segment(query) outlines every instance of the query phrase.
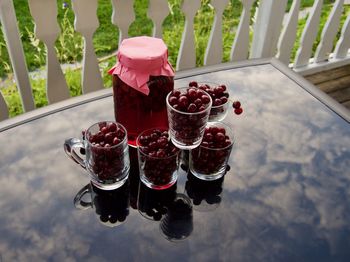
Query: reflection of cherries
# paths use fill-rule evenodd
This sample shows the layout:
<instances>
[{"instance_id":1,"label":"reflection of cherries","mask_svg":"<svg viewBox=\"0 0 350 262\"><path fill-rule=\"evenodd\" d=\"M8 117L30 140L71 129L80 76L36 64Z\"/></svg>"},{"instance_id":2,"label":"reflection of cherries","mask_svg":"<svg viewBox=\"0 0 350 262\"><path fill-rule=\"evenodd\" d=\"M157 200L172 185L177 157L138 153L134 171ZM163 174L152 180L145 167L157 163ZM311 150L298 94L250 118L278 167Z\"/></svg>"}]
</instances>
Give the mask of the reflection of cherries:
<instances>
[{"instance_id":1,"label":"reflection of cherries","mask_svg":"<svg viewBox=\"0 0 350 262\"><path fill-rule=\"evenodd\" d=\"M211 97L213 102L211 111L210 115L215 116L225 112L225 108L222 105L226 104L229 100L229 93L227 92L227 88L224 84L212 86L208 83L202 84L195 81L191 81L189 84L189 87L195 87L207 92ZM241 104L239 101L235 101L231 104L234 109L235 114L240 115L243 111L243 107L242 109Z\"/></svg>"},{"instance_id":2,"label":"reflection of cherries","mask_svg":"<svg viewBox=\"0 0 350 262\"><path fill-rule=\"evenodd\" d=\"M188 180L186 182L185 188L188 196L192 199L193 205L197 206L201 205L205 201L208 205L219 204L221 201L222 186L224 177L213 181L205 181L197 178L189 172L188 176Z\"/></svg>"},{"instance_id":3,"label":"reflection of cherries","mask_svg":"<svg viewBox=\"0 0 350 262\"><path fill-rule=\"evenodd\" d=\"M169 205L167 213L160 223L160 227L162 231L168 240L173 241L182 240L188 237L192 233L193 229L193 216L192 207L190 199L186 196L182 194L177 194L176 199Z\"/></svg>"},{"instance_id":4,"label":"reflection of cherries","mask_svg":"<svg viewBox=\"0 0 350 262\"><path fill-rule=\"evenodd\" d=\"M176 196L176 184L167 189L161 190L153 190L149 188L142 183L141 182L139 186L138 205L138 209L141 214L145 217L152 220L160 221L163 216L168 212L168 207L174 200Z\"/></svg>"},{"instance_id":5,"label":"reflection of cherries","mask_svg":"<svg viewBox=\"0 0 350 262\"><path fill-rule=\"evenodd\" d=\"M88 142L87 147L89 148L88 152L91 152L90 160L89 164L93 170L94 173L97 174L98 178L102 180L116 179L119 174L124 168L124 152L125 148L123 146L119 146L124 140L126 135L126 131L121 125L114 122L99 122L99 130L93 134L84 132L84 137Z\"/></svg>"},{"instance_id":6,"label":"reflection of cherries","mask_svg":"<svg viewBox=\"0 0 350 262\"><path fill-rule=\"evenodd\" d=\"M127 182L121 187L117 189L113 190L103 190L98 188L92 184L91 184L94 195L93 203L95 207L95 211L100 217L101 222L105 223L109 222L113 224L124 222L129 214L129 183Z\"/></svg>"},{"instance_id":7,"label":"reflection of cherries","mask_svg":"<svg viewBox=\"0 0 350 262\"><path fill-rule=\"evenodd\" d=\"M207 174L211 174L219 171L222 167L227 158L231 151L231 147L232 143L229 136L226 135L226 131L224 128L212 126L213 127L206 127L204 134L203 139L200 146L191 151L193 164L194 169L201 173Z\"/></svg>"},{"instance_id":8,"label":"reflection of cherries","mask_svg":"<svg viewBox=\"0 0 350 262\"><path fill-rule=\"evenodd\" d=\"M168 130L153 129L144 132L140 135L137 142L139 147L140 155L140 164L143 168L144 174L151 183L155 185L166 185L171 182L174 173L177 169L178 162L178 157L175 156L179 153L179 149L175 147L169 138Z\"/></svg>"}]
</instances>

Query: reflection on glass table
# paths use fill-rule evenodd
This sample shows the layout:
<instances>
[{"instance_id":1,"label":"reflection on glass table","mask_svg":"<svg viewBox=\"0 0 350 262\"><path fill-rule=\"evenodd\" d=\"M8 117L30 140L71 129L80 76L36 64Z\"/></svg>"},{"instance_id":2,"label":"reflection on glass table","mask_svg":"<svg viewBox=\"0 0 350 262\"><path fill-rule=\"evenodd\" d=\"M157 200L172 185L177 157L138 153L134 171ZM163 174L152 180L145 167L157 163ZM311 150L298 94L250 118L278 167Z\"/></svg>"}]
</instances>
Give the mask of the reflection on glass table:
<instances>
[{"instance_id":1,"label":"reflection on glass table","mask_svg":"<svg viewBox=\"0 0 350 262\"><path fill-rule=\"evenodd\" d=\"M82 188L77 194L74 199L74 204L76 208L82 210L86 210L91 208L95 211L98 218L101 223L107 226L112 227L118 226L126 221L126 219L129 214L129 182L127 181L124 185L119 188L112 190L103 190L97 187L91 182ZM85 198L89 198L88 200Z\"/></svg>"},{"instance_id":2,"label":"reflection on glass table","mask_svg":"<svg viewBox=\"0 0 350 262\"><path fill-rule=\"evenodd\" d=\"M159 226L162 233L165 238L170 241L177 241L186 239L191 233L193 229L192 204L190 199L186 195L176 192L177 188L177 184L175 184L171 187L163 190L155 190L149 188L140 182L139 184L138 203L138 209L140 214L147 219L154 221L161 221Z\"/></svg>"},{"instance_id":3,"label":"reflection on glass table","mask_svg":"<svg viewBox=\"0 0 350 262\"><path fill-rule=\"evenodd\" d=\"M187 179L185 187L186 193L188 195L192 202L194 210L205 212L206 211L212 211L216 209L220 204L222 200L223 182L224 184L225 175L218 179L213 181L207 181L199 179L189 172L187 176Z\"/></svg>"}]
</instances>

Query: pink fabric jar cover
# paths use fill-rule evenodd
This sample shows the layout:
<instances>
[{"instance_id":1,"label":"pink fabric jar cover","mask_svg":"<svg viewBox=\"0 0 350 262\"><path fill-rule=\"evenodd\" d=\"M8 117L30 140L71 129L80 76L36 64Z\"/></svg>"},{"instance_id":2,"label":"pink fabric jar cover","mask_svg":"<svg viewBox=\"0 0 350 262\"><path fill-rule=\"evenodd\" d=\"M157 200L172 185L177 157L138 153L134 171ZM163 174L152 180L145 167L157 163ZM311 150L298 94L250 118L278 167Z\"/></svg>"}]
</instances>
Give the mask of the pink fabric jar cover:
<instances>
[{"instance_id":1,"label":"pink fabric jar cover","mask_svg":"<svg viewBox=\"0 0 350 262\"><path fill-rule=\"evenodd\" d=\"M162 39L145 36L124 39L119 48L117 55L118 63L107 72L110 74L115 74L125 83L135 89L147 95L149 94L149 88L147 84L150 76L174 76L174 70L168 61L168 55L167 48Z\"/></svg>"}]
</instances>

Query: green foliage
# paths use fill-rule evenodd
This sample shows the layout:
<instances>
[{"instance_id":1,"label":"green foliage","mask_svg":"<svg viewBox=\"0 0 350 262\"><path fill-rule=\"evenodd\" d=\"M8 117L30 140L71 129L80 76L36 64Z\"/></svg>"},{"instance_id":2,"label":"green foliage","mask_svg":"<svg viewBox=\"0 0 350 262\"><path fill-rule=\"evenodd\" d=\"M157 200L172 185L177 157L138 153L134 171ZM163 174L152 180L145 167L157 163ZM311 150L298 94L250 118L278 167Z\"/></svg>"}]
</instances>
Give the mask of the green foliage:
<instances>
[{"instance_id":1,"label":"green foliage","mask_svg":"<svg viewBox=\"0 0 350 262\"><path fill-rule=\"evenodd\" d=\"M168 48L169 60L170 63L175 69L176 65L176 61L180 45L185 21L185 17L180 8L182 0L168 0L169 11L170 9L169 14L166 18L163 24L163 37L164 41Z\"/></svg>"},{"instance_id":2,"label":"green foliage","mask_svg":"<svg viewBox=\"0 0 350 262\"><path fill-rule=\"evenodd\" d=\"M98 7L97 14L100 24L94 35L93 41L95 50L98 56L103 56L109 54L113 51L117 49L118 45L119 34L118 29L115 25L113 25L111 21L112 13L112 6L110 0L98 0Z\"/></svg>"},{"instance_id":3,"label":"green foliage","mask_svg":"<svg viewBox=\"0 0 350 262\"><path fill-rule=\"evenodd\" d=\"M28 36L28 39L31 45L35 50L36 52L33 54L34 60L33 62L39 67L43 66L45 65L47 52L46 48L45 48L43 43L37 38L36 37L34 32L32 31L27 27L25 27L25 30Z\"/></svg>"},{"instance_id":4,"label":"green foliage","mask_svg":"<svg viewBox=\"0 0 350 262\"><path fill-rule=\"evenodd\" d=\"M149 37L152 33L153 24L152 22L147 16L148 1L146 0L136 0L134 1L135 21L130 25L129 30L129 35L132 36L148 35Z\"/></svg>"},{"instance_id":5,"label":"green foliage","mask_svg":"<svg viewBox=\"0 0 350 262\"><path fill-rule=\"evenodd\" d=\"M77 62L82 59L83 47L83 40L81 36L75 31L74 26L69 18L70 14L70 9L65 9L63 16L60 20L61 20L61 32L56 43L55 47L58 58L61 63L73 63Z\"/></svg>"},{"instance_id":6,"label":"green foliage","mask_svg":"<svg viewBox=\"0 0 350 262\"><path fill-rule=\"evenodd\" d=\"M41 78L36 78L38 79L31 79L32 91L36 108L39 108L48 105L46 90L45 85L46 87L46 83L45 79Z\"/></svg>"},{"instance_id":7,"label":"green foliage","mask_svg":"<svg viewBox=\"0 0 350 262\"><path fill-rule=\"evenodd\" d=\"M0 75L1 77L1 73L8 74L11 72L11 67L9 63L8 62L8 54L6 49L6 45L2 39L0 37L0 64L1 66Z\"/></svg>"},{"instance_id":8,"label":"green foliage","mask_svg":"<svg viewBox=\"0 0 350 262\"><path fill-rule=\"evenodd\" d=\"M19 95L19 93L17 89L16 84L8 80L6 84L7 84L7 87L5 88L0 89L3 96L4 97L9 109L9 113L10 117L12 117L23 113L23 111L21 101Z\"/></svg>"}]
</instances>

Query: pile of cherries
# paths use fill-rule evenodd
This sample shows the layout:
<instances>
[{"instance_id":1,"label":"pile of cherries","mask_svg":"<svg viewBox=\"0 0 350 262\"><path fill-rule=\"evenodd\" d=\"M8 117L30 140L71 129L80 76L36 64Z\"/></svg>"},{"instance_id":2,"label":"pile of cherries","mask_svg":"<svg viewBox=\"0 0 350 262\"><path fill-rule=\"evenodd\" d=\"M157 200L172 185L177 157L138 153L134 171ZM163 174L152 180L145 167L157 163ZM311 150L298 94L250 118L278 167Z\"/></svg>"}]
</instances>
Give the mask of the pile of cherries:
<instances>
[{"instance_id":1,"label":"pile of cherries","mask_svg":"<svg viewBox=\"0 0 350 262\"><path fill-rule=\"evenodd\" d=\"M199 83L195 81L191 81L189 84L190 87L195 87L200 89L201 90L205 91L211 96L212 100L213 101L212 106L215 107L222 105L228 102L229 94L226 90L227 90L226 86L224 85L211 86L208 84L197 84Z\"/></svg>"},{"instance_id":2,"label":"pile of cherries","mask_svg":"<svg viewBox=\"0 0 350 262\"><path fill-rule=\"evenodd\" d=\"M224 176L218 179L213 181L204 181L197 178L190 173L187 177L188 178L186 182L185 187L187 194L192 200L193 205L198 206L206 203L212 205L219 204L221 201L221 194L223 189L222 186L224 180Z\"/></svg>"},{"instance_id":3,"label":"pile of cherries","mask_svg":"<svg viewBox=\"0 0 350 262\"><path fill-rule=\"evenodd\" d=\"M169 104L175 109L180 111L183 112L194 113L203 111L209 106L210 100L210 99L207 93L197 88L191 88L191 87L187 89L185 93L182 93L178 90L173 90L168 99Z\"/></svg>"},{"instance_id":4,"label":"pile of cherries","mask_svg":"<svg viewBox=\"0 0 350 262\"><path fill-rule=\"evenodd\" d=\"M100 122L99 125L99 130L97 133L93 134L84 134L85 138L86 136L88 137L88 141L95 147L103 147L107 148L112 146L117 145L121 142L122 142L126 135L124 129L119 125L113 122Z\"/></svg>"},{"instance_id":5,"label":"pile of cherries","mask_svg":"<svg viewBox=\"0 0 350 262\"><path fill-rule=\"evenodd\" d=\"M172 179L174 172L176 172L177 168L178 157L179 149L175 147L171 141L167 130L155 129L151 129L153 130L146 131L139 137L138 142L140 154L139 160L146 178L155 185L166 185L170 183Z\"/></svg>"},{"instance_id":6,"label":"pile of cherries","mask_svg":"<svg viewBox=\"0 0 350 262\"><path fill-rule=\"evenodd\" d=\"M113 190L103 190L96 187L92 184L92 189L94 192L93 204L94 204L96 214L98 214L101 222L106 223L108 222L116 225L120 223L124 222L129 214L129 186L127 182L120 188Z\"/></svg>"},{"instance_id":7,"label":"pile of cherries","mask_svg":"<svg viewBox=\"0 0 350 262\"><path fill-rule=\"evenodd\" d=\"M92 169L93 173L97 175L99 179L105 182L114 182L118 179L117 175L123 172L121 172L124 168L124 162L125 146L116 146L123 142L126 143L125 136L126 138L126 133L123 127L113 122L99 122L99 129L95 134L87 133L83 132L84 138L91 142L87 144L87 151L92 153L87 157L88 161L88 168Z\"/></svg>"},{"instance_id":8,"label":"pile of cherries","mask_svg":"<svg viewBox=\"0 0 350 262\"><path fill-rule=\"evenodd\" d=\"M206 127L204 134L203 139L200 146L192 150L192 158L193 168L197 171L204 174L212 174L218 172L223 166L225 162L231 151L232 142L229 136L226 135L226 131L224 128L212 126L213 127ZM216 149L218 150L211 150Z\"/></svg>"},{"instance_id":9,"label":"pile of cherries","mask_svg":"<svg viewBox=\"0 0 350 262\"><path fill-rule=\"evenodd\" d=\"M189 84L189 87L195 87L207 92L211 97L213 102L211 111L210 115L215 116L224 113L225 111L224 105L228 102L229 102L229 93L227 92L227 88L225 84L217 85L211 85L207 83L199 83L195 81L191 81ZM231 104L234 109L235 114L240 115L243 111L243 107L242 109L241 104L239 101L235 101Z\"/></svg>"},{"instance_id":10,"label":"pile of cherries","mask_svg":"<svg viewBox=\"0 0 350 262\"><path fill-rule=\"evenodd\" d=\"M176 199L169 205L167 213L164 218L161 222L160 227L162 231L167 238L171 240L181 240L186 238L192 233L193 229L193 213L190 199L188 197L181 194L178 194Z\"/></svg>"},{"instance_id":11,"label":"pile of cherries","mask_svg":"<svg viewBox=\"0 0 350 262\"><path fill-rule=\"evenodd\" d=\"M153 190L147 187L142 183L140 185L138 197L137 207L140 213L145 217L151 220L160 221L163 217L168 212L168 208L174 200L176 196L176 191L177 187L176 184L166 189L162 190Z\"/></svg>"}]
</instances>

